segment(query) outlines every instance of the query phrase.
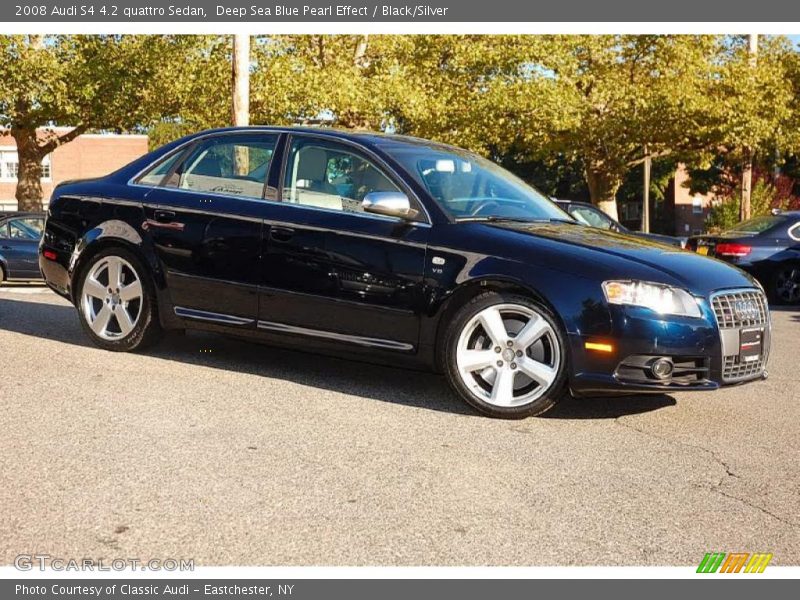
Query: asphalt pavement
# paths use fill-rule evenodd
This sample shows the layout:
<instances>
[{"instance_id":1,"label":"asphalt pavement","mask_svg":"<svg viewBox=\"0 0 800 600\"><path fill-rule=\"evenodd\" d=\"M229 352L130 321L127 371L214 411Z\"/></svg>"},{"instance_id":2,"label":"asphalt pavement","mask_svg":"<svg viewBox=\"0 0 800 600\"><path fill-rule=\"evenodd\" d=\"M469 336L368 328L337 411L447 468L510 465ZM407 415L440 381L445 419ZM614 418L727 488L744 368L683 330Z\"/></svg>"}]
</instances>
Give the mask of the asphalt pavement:
<instances>
[{"instance_id":1,"label":"asphalt pavement","mask_svg":"<svg viewBox=\"0 0 800 600\"><path fill-rule=\"evenodd\" d=\"M171 336L144 354L114 354L94 348L81 330L75 308L42 287L0 287L0 563L11 564L17 555L38 553L70 558L194 558L196 565L696 565L707 551L773 552L773 565L800 565L800 311L776 310L769 380L709 393L682 393L669 396L566 400L545 417L512 422L482 418L456 399L440 376L288 351L200 333Z\"/></svg>"}]
</instances>

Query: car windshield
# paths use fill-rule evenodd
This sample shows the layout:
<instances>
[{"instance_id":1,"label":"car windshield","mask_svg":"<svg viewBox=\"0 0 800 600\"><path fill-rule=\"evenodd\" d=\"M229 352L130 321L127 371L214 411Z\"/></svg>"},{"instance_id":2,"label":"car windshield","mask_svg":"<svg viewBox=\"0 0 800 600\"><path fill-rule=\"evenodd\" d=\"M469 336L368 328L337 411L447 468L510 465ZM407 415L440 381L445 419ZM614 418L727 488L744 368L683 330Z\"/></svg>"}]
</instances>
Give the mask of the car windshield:
<instances>
[{"instance_id":1,"label":"car windshield","mask_svg":"<svg viewBox=\"0 0 800 600\"><path fill-rule=\"evenodd\" d=\"M386 149L430 194L446 213L458 220L514 220L531 221L554 220L575 222L569 216L545 196L509 172L487 160L467 152L446 148L405 145L396 145Z\"/></svg>"},{"instance_id":2,"label":"car windshield","mask_svg":"<svg viewBox=\"0 0 800 600\"><path fill-rule=\"evenodd\" d=\"M726 233L734 233L757 234L765 231L780 223L783 219L779 216L763 216L761 217L757 217L741 223L726 231Z\"/></svg>"}]
</instances>

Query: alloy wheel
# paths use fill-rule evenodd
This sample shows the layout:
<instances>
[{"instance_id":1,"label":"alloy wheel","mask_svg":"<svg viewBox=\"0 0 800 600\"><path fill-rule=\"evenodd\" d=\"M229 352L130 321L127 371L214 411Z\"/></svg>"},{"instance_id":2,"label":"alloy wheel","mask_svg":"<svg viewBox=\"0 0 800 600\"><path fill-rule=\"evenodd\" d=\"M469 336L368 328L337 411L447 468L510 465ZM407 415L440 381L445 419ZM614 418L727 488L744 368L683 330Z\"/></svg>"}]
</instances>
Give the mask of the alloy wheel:
<instances>
[{"instance_id":1,"label":"alloy wheel","mask_svg":"<svg viewBox=\"0 0 800 600\"><path fill-rule=\"evenodd\" d=\"M557 336L551 324L541 313L530 307L516 304L498 304L483 309L470 319L460 333L456 354L456 362L461 379L468 389L480 399L493 406L507 408L525 405L543 396L553 385L557 378L561 359L561 351Z\"/></svg>"},{"instance_id":2,"label":"alloy wheel","mask_svg":"<svg viewBox=\"0 0 800 600\"><path fill-rule=\"evenodd\" d=\"M800 268L787 268L778 272L776 278L776 293L778 297L782 302L790 304L795 304L800 302Z\"/></svg>"},{"instance_id":3,"label":"alloy wheel","mask_svg":"<svg viewBox=\"0 0 800 600\"><path fill-rule=\"evenodd\" d=\"M82 310L87 323L94 333L102 339L111 341L123 339L135 328L141 315L143 303L143 289L141 279L132 265L121 257L111 255L104 257L92 266L91 270L84 280L82 292Z\"/></svg>"}]
</instances>

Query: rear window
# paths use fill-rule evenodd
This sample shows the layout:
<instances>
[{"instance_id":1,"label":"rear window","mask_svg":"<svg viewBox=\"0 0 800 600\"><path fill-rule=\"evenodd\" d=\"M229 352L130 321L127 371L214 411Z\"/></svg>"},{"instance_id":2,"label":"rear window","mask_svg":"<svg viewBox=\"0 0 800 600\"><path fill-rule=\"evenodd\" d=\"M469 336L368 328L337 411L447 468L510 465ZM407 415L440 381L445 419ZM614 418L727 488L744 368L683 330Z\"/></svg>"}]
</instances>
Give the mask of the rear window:
<instances>
[{"instance_id":1,"label":"rear window","mask_svg":"<svg viewBox=\"0 0 800 600\"><path fill-rule=\"evenodd\" d=\"M739 224L731 229L726 232L728 233L743 233L756 234L764 232L781 223L784 219L779 216L764 216L760 217L757 217Z\"/></svg>"}]
</instances>

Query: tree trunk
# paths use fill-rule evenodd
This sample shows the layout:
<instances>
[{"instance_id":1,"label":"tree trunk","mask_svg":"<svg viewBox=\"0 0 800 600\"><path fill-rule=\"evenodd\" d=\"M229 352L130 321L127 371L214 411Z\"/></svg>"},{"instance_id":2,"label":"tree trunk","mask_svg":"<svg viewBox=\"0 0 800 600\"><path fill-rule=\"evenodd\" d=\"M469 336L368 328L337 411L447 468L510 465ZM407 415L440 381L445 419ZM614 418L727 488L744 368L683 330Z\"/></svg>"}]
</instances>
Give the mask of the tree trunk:
<instances>
[{"instance_id":1,"label":"tree trunk","mask_svg":"<svg viewBox=\"0 0 800 600\"><path fill-rule=\"evenodd\" d=\"M753 162L752 153L749 149L745 152L747 157L743 165L742 180L742 189L739 215L740 221L745 221L751 219L751 202L752 184Z\"/></svg>"},{"instance_id":2,"label":"tree trunk","mask_svg":"<svg viewBox=\"0 0 800 600\"><path fill-rule=\"evenodd\" d=\"M46 153L41 148L38 143L36 130L18 129L12 129L11 133L16 142L18 155L18 167L17 184L15 197L18 203L18 211L43 211L43 192L41 184L41 179L43 171L41 162Z\"/></svg>"},{"instance_id":3,"label":"tree trunk","mask_svg":"<svg viewBox=\"0 0 800 600\"><path fill-rule=\"evenodd\" d=\"M616 194L622 183L621 178L597 168L590 168L586 170L585 175L589 190L592 203L597 206L612 218L618 221L618 213L616 199Z\"/></svg>"},{"instance_id":4,"label":"tree trunk","mask_svg":"<svg viewBox=\"0 0 800 600\"><path fill-rule=\"evenodd\" d=\"M232 73L233 84L232 107L232 118L234 126L249 126L249 92L250 40L249 35L235 34L233 48ZM249 171L249 154L247 146L236 146L234 159L235 163L234 169L238 175L246 175Z\"/></svg>"}]
</instances>

